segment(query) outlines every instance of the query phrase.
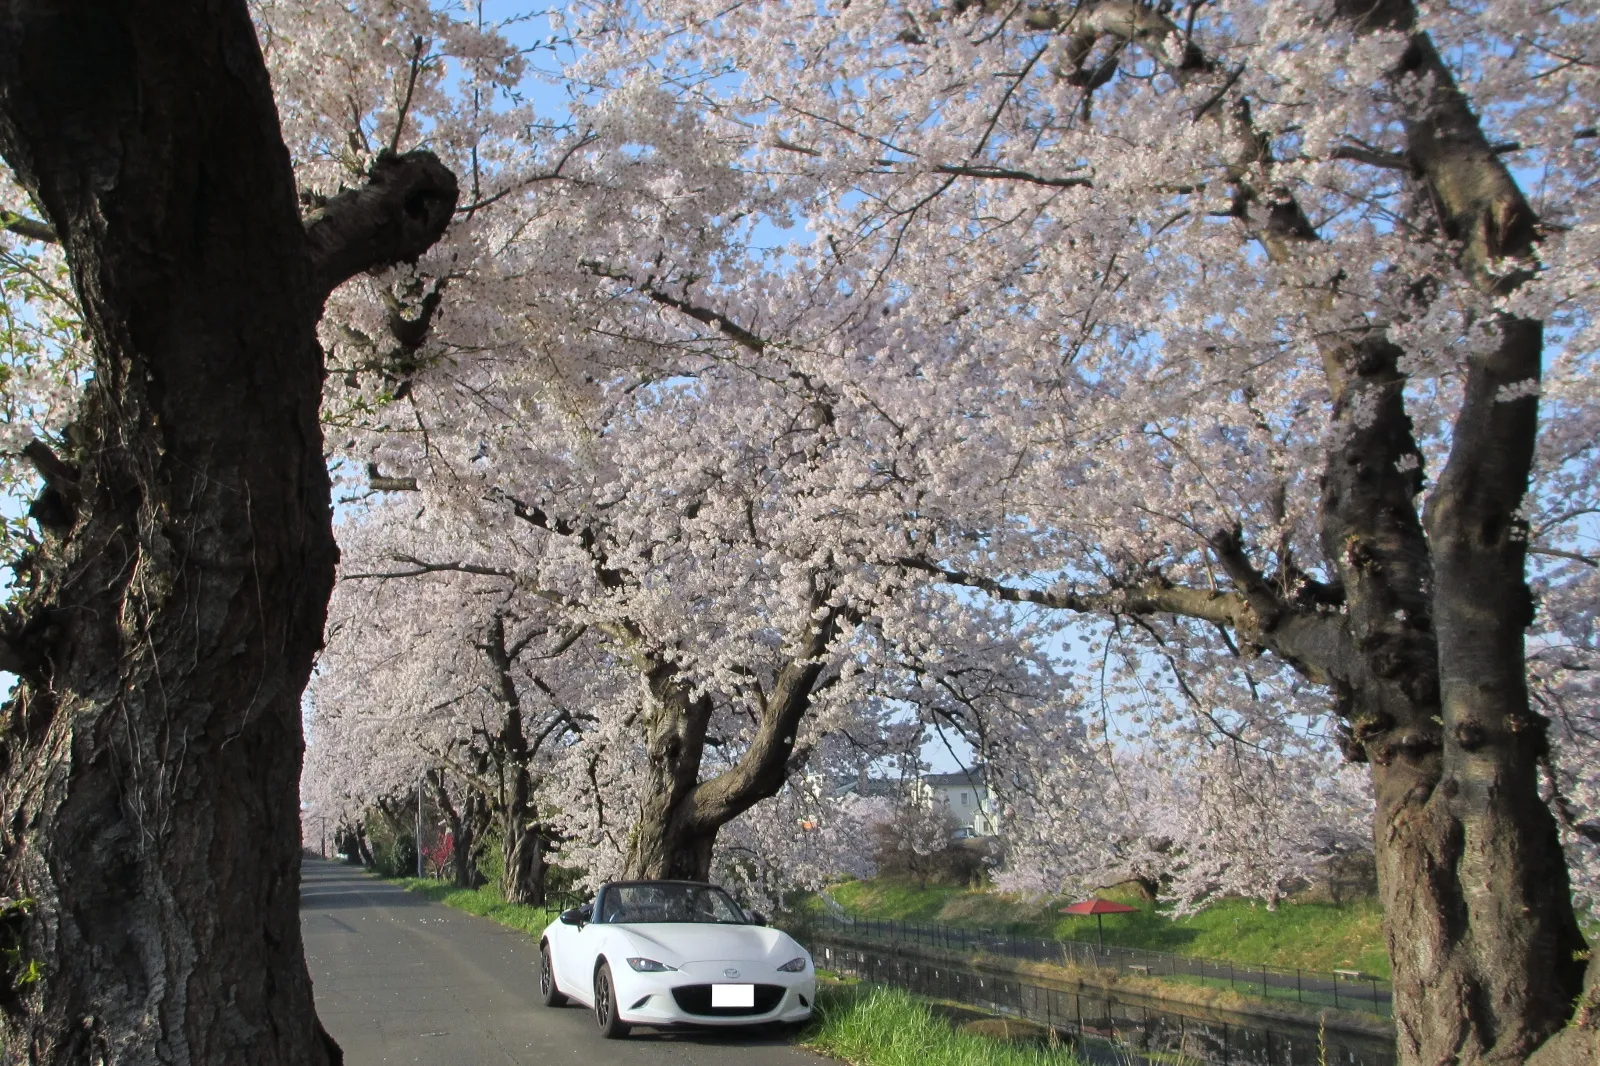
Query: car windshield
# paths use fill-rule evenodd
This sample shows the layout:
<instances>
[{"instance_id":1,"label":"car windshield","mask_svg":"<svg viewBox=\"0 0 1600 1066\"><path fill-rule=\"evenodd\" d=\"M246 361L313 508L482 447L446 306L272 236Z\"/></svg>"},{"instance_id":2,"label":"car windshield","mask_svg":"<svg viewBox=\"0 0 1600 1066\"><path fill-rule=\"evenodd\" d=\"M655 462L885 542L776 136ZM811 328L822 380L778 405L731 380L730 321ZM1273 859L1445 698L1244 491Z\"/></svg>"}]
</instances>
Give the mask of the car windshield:
<instances>
[{"instance_id":1,"label":"car windshield","mask_svg":"<svg viewBox=\"0 0 1600 1066\"><path fill-rule=\"evenodd\" d=\"M712 886L683 883L650 883L646 884L623 884L608 886L603 895L598 923L723 923L746 924L747 920L740 908L720 889Z\"/></svg>"}]
</instances>

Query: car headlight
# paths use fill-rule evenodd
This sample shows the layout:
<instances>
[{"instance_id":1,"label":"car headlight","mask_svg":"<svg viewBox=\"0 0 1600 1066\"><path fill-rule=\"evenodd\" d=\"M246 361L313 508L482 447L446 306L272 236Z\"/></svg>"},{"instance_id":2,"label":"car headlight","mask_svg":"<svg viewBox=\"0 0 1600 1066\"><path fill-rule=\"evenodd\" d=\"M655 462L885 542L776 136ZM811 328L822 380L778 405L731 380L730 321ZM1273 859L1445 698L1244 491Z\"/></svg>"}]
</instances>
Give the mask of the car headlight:
<instances>
[{"instance_id":1,"label":"car headlight","mask_svg":"<svg viewBox=\"0 0 1600 1066\"><path fill-rule=\"evenodd\" d=\"M802 972L805 970L807 961L805 957L797 957L777 967L780 972Z\"/></svg>"},{"instance_id":2,"label":"car headlight","mask_svg":"<svg viewBox=\"0 0 1600 1066\"><path fill-rule=\"evenodd\" d=\"M652 959L637 957L631 957L626 960L628 964L635 972L662 972L675 971L677 968Z\"/></svg>"}]
</instances>

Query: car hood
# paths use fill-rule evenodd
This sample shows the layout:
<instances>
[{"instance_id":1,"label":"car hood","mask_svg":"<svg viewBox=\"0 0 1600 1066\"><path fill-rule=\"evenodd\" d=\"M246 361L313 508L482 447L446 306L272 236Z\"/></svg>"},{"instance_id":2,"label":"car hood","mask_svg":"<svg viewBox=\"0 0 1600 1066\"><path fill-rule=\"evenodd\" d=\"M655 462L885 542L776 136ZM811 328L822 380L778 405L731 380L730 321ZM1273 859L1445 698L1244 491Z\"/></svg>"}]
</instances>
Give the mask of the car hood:
<instances>
[{"instance_id":1,"label":"car hood","mask_svg":"<svg viewBox=\"0 0 1600 1066\"><path fill-rule=\"evenodd\" d=\"M624 924L617 927L642 955L676 967L703 961L727 961L770 962L777 965L806 953L786 933L770 927L700 923L649 923L645 924Z\"/></svg>"}]
</instances>

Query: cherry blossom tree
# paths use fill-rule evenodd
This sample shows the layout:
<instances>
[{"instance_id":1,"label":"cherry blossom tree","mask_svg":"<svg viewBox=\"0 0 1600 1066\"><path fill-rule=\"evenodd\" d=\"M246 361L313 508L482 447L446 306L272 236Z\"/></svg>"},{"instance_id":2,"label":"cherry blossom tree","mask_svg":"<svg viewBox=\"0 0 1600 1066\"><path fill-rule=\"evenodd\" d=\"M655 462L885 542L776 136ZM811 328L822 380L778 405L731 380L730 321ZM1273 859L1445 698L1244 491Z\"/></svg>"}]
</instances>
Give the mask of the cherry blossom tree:
<instances>
[{"instance_id":1,"label":"cherry blossom tree","mask_svg":"<svg viewBox=\"0 0 1600 1066\"><path fill-rule=\"evenodd\" d=\"M596 36L590 79L615 85L655 78L742 152L743 166L805 219L816 239L805 264L814 288L943 336L898 365L910 386L873 394L886 416L923 439L900 443L901 470L938 471L942 489L891 526L882 549L915 570L1007 599L1139 627L1149 656L1209 656L1253 679L1295 675L1330 698L1347 730L1345 750L1368 766L1377 806L1374 837L1396 983L1403 1061L1514 1061L1564 1028L1583 987L1582 950L1556 818L1540 789L1552 743L1547 719L1530 705L1524 633L1536 617L1528 580L1572 580L1540 561L1579 553L1583 507L1545 507L1590 486L1594 93L1592 21L1520 3L1120 3L714 7L671 1L587 6L573 22ZM1587 1011L1551 1048L1594 1040ZM868 390L890 379L891 354L878 349ZM979 365L987 387L962 387Z\"/></svg>"},{"instance_id":2,"label":"cherry blossom tree","mask_svg":"<svg viewBox=\"0 0 1600 1066\"><path fill-rule=\"evenodd\" d=\"M469 880L473 849L492 819L502 847L501 893L509 901L542 904L549 853L558 836L544 793L546 779L561 762L560 749L596 719L592 708L609 698L608 687L619 684L616 668L583 625L568 625L544 603L493 577L457 571L423 572L406 563L393 572L394 558L449 543L451 531L413 517L416 509L398 505L379 509L342 528L343 573L330 610L327 645L314 676L304 792L313 812L351 821L414 789L425 774L452 831L456 879Z\"/></svg>"},{"instance_id":3,"label":"cherry blossom tree","mask_svg":"<svg viewBox=\"0 0 1600 1066\"><path fill-rule=\"evenodd\" d=\"M779 795L754 807L722 828L714 854L713 873L719 883L733 887L747 904L769 913L783 909L797 890L816 891L841 878L870 876L874 871L874 829L889 816L880 799L852 795L836 796L830 781L816 776L792 782Z\"/></svg>"},{"instance_id":4,"label":"cherry blossom tree","mask_svg":"<svg viewBox=\"0 0 1600 1066\"><path fill-rule=\"evenodd\" d=\"M1113 649L1091 693L1133 720L1135 740L1208 781L1205 805L1287 848L1250 882L1265 886L1291 861L1293 812L1308 796L1272 767L1323 764L1333 744L1368 767L1405 1062L1581 1061L1597 1011L1572 1011L1583 981L1562 833L1583 884L1593 800L1588 664L1595 249L1594 21L1517 0L1147 4L1131 1L706 7L690 0L586 2L554 16L570 95L560 115L541 115L518 90L530 64L477 15L388 0L307 2L253 8L273 87L249 98L283 196L250 200L250 233L278 234L309 281L244 286L251 309L299 307L327 353L321 413L344 492L394 494L445 534L362 560L398 589L480 587L506 605L500 648L583 629L607 683L582 691L593 718L556 750L549 795L590 874L705 872L721 827L777 797L832 736L871 746L900 715L960 729L985 758L1020 757L1029 736L1049 736L1033 817L1053 816L1108 744L1104 708L1080 700L1040 734L1025 713L1065 699L1042 630ZM228 468L188 436L95 475L94 446L128 410L147 443L180 427L248 428L254 395L168 411L172 375L116 361L156 342L112 331L125 278L66 176L100 171L40 149L61 122L6 110L0 143L44 218L5 207L10 301L69 314L13 318L39 353L7 402L12 467L40 480L32 599L12 618L5 662L24 676L17 736L66 738L31 726L53 691L125 693L124 646L152 694L161 643L124 640L116 619L180 619L251 584L191 588L136 531L164 529L176 501L206 499L206 530L266 528L306 549L249 574L322 574L259 630L290 651L235 724L278 722L279 751L298 735L287 703L308 670L330 568L313 394L264 412L295 431L298 450L251 445L249 463L287 462L277 495L221 498ZM421 655L410 710L451 671L492 678L493 616L453 607L459 637ZM101 685L65 684L54 605L70 601L65 550L89 566L100 642L67 642ZM199 255L158 290L242 323L216 266ZM91 348L98 399L70 433L58 420ZM426 237L376 250L371 223L395 203ZM412 150L425 145L462 179L455 221L437 242L445 174ZM44 78L49 49L16 47L0 69ZM77 293L48 289L60 252L37 242L60 233ZM1195 862L1200 885L1242 867L1215 857ZM438 750L461 753L459 722L439 724ZM1129 856L1167 829L1128 825ZM168 234L162 213L129 207L125 216ZM311 227L303 237L286 196L298 188ZM81 313L92 345L53 324ZM1015 627L994 604L1032 611Z\"/></svg>"},{"instance_id":5,"label":"cherry blossom tree","mask_svg":"<svg viewBox=\"0 0 1600 1066\"><path fill-rule=\"evenodd\" d=\"M1272 909L1288 890L1319 879L1331 863L1353 853L1371 853L1372 799L1365 781L1342 761L1329 735L1336 728L1317 692L1288 673L1241 669L1202 644L1150 643L1120 638L1116 625L1070 631L1084 646L1064 649L1064 702L989 717L991 780L1005 809L1005 863L996 880L1005 888L1032 893L1084 893L1130 880L1188 913L1223 893L1262 899Z\"/></svg>"},{"instance_id":6,"label":"cherry blossom tree","mask_svg":"<svg viewBox=\"0 0 1600 1066\"><path fill-rule=\"evenodd\" d=\"M729 459L686 501L673 453L712 465L715 442L729 431L710 409L690 420L666 397L655 397L647 413L622 417L602 436L640 464L606 461L597 472L568 469L558 494L532 478L551 469L498 466L481 454L445 478L418 474L418 497L440 532L387 542L380 551L347 551L345 585L380 579L399 590L426 581L469 579L483 596L530 599L569 632L595 634L608 667L631 677L632 701L613 696L581 704L587 722L559 757L568 783L556 802L567 839L621 849L612 861L583 856L590 877L601 877L617 863L631 876L706 876L720 827L785 788L831 733L847 738L848 751L871 754L884 745L889 702L934 709L953 692L972 703L973 672L964 662L938 661L925 644L913 664L896 641L928 638L927 626L910 629L878 609L881 587L845 565L837 544L818 543L799 561L776 547L792 531L779 523L779 510L795 501L769 495L766 442L740 442L743 460ZM379 635L395 623L364 606L358 613L376 627L352 642L358 658L339 665L336 642L323 666L353 679L371 673L358 657L393 655ZM430 444L445 454L463 445L442 422L447 410L430 406L431 386L418 379L418 408L428 412ZM528 420L519 429L541 443L529 455L562 453L559 421L540 426ZM438 617L426 595L397 592L394 611L409 618ZM365 694L318 688L322 705L333 714ZM411 470L391 446L386 454L393 470ZM773 411L780 434L794 431L783 411ZM451 686L425 683L416 692L438 694ZM762 464L741 476L738 461ZM747 420L762 408L736 409ZM929 597L912 596L920 613ZM1013 656L1004 669L1022 672ZM606 457L591 445L591 462Z\"/></svg>"}]
</instances>

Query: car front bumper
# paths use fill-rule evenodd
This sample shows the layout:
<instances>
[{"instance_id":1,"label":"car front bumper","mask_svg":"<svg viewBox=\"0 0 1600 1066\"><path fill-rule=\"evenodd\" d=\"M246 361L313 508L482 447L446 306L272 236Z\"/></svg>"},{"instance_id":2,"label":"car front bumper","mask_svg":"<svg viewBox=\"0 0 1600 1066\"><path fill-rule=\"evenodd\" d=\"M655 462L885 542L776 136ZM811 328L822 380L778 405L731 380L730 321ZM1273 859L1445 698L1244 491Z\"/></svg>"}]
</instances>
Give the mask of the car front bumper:
<instances>
[{"instance_id":1,"label":"car front bumper","mask_svg":"<svg viewBox=\"0 0 1600 1066\"><path fill-rule=\"evenodd\" d=\"M622 972L612 969L621 1020L634 1025L665 1026L689 1025L719 1027L802 1022L810 1018L815 1000L815 974L809 969L794 974L775 971L753 975L751 964L736 964L748 980L730 980L720 973L729 963L695 963L680 970L654 973L634 971L623 962ZM702 991L706 985L748 982L757 986L757 1006L748 1014L708 1008L709 993Z\"/></svg>"}]
</instances>

